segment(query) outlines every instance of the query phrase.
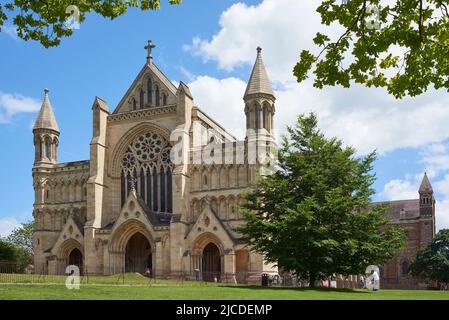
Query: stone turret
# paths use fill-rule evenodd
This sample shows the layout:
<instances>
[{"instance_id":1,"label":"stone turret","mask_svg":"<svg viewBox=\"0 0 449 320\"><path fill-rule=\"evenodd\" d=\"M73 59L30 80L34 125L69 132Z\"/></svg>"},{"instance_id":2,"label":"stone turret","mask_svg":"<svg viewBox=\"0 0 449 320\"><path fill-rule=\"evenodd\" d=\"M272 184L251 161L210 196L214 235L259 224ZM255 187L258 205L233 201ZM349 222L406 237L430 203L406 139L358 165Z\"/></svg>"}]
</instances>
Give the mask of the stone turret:
<instances>
[{"instance_id":1,"label":"stone turret","mask_svg":"<svg viewBox=\"0 0 449 320\"><path fill-rule=\"evenodd\" d=\"M434 215L434 202L435 202L433 194L433 189L431 185L428 177L426 173L425 173L423 178L419 189L420 205L420 215L423 216L430 216Z\"/></svg>"},{"instance_id":2,"label":"stone turret","mask_svg":"<svg viewBox=\"0 0 449 320\"><path fill-rule=\"evenodd\" d=\"M35 165L47 163L48 164L52 164L57 163L58 155L59 135L60 133L49 98L49 89L44 89L44 99L40 111L33 128L35 152Z\"/></svg>"},{"instance_id":3,"label":"stone turret","mask_svg":"<svg viewBox=\"0 0 449 320\"><path fill-rule=\"evenodd\" d=\"M275 98L269 78L262 59L262 49L258 46L256 60L243 98L245 103L246 125L246 130L250 129L254 130L265 129L271 134L274 127L273 122L273 118L275 111Z\"/></svg>"}]
</instances>

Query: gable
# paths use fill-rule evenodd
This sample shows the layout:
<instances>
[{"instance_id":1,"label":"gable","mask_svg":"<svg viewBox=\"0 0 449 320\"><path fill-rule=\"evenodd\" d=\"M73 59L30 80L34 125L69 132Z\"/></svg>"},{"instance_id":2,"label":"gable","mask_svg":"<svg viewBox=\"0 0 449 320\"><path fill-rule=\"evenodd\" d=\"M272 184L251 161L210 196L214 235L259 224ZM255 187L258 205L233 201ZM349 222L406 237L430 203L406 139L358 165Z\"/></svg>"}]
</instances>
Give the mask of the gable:
<instances>
[{"instance_id":1,"label":"gable","mask_svg":"<svg viewBox=\"0 0 449 320\"><path fill-rule=\"evenodd\" d=\"M82 228L72 215L70 215L67 220L66 223L61 231L55 244L51 250L52 254L57 255L59 249L63 243L69 240L73 240L81 245L81 247L84 242L84 231Z\"/></svg>"},{"instance_id":2,"label":"gable","mask_svg":"<svg viewBox=\"0 0 449 320\"><path fill-rule=\"evenodd\" d=\"M202 234L209 233L214 235L223 242L223 245L227 248L231 248L238 243L238 239L234 236L232 232L219 218L216 213L211 207L208 199L204 200L208 203L204 207L201 213L198 217L196 221L191 228L187 231L185 238L192 241L202 235Z\"/></svg>"},{"instance_id":3,"label":"gable","mask_svg":"<svg viewBox=\"0 0 449 320\"><path fill-rule=\"evenodd\" d=\"M176 93L177 89L171 82L160 70L155 64L146 63L141 70L115 109L113 113L120 113L138 110L143 108L158 107L162 107L165 105L172 105L177 103ZM159 92L159 98L157 98L158 94ZM164 99L164 94L166 98Z\"/></svg>"},{"instance_id":4,"label":"gable","mask_svg":"<svg viewBox=\"0 0 449 320\"><path fill-rule=\"evenodd\" d=\"M114 223L111 231L113 235L113 233L123 225L131 221L137 222L146 227L148 231L150 231L151 235L155 238L154 230L168 230L170 218L169 214L164 215L162 214L157 217L149 209L145 204L141 198L137 196L135 190L131 190L128 197L125 202L117 219Z\"/></svg>"}]
</instances>

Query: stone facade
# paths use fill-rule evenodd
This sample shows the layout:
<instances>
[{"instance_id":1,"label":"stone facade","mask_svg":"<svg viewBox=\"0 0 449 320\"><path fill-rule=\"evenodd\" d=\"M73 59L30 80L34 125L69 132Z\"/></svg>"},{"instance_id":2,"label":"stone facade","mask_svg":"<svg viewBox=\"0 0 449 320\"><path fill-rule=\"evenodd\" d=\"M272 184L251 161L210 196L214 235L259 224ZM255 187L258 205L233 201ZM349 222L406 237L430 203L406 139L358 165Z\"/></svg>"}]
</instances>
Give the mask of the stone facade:
<instances>
[{"instance_id":1,"label":"stone facade","mask_svg":"<svg viewBox=\"0 0 449 320\"><path fill-rule=\"evenodd\" d=\"M250 251L233 229L244 222L239 212L239 206L244 201L241 195L256 180L262 166L259 158L254 159L252 149L269 153L271 147L270 140L274 128L275 97L262 61L261 49L257 48L257 57L244 95L242 109L245 113L247 134L245 141L237 141L232 135L195 105L190 89L182 81L176 88L153 62L151 50L155 47L149 42L147 61L113 112L103 99L96 97L93 103L93 135L90 145L90 160L59 164L57 157L60 133L46 89L42 107L33 129L35 150L35 162L32 170L35 199L33 214L36 222L34 238L35 252L35 273L63 274L67 265L78 264L83 273L107 275L124 272L149 272L157 276L172 276L180 274L201 275L209 280L218 277L235 275L238 282L258 281L261 272L277 272L276 268L266 263L261 255ZM426 175L419 192L421 199L389 202L389 214L393 219L392 223L404 225L408 229L407 247L383 268L382 284L391 287L415 288L418 284L402 272L419 249L429 242L435 236L435 213L433 193Z\"/></svg>"},{"instance_id":2,"label":"stone facade","mask_svg":"<svg viewBox=\"0 0 449 320\"><path fill-rule=\"evenodd\" d=\"M93 135L90 145L90 160L59 164L57 157L60 132L52 108L47 89L38 118L34 127L35 157L33 172L35 195L34 212L35 222L35 267L37 273L63 274L68 264L78 264L84 273L106 275L124 272L149 272L157 276L169 276L183 273L199 275L210 278L235 275L240 283L257 279L261 272L277 272L273 266L265 264L262 256L249 250L232 228L244 222L238 208L243 201L241 194L256 178L260 162L250 158L250 145L257 145L258 137L248 135L244 141L238 141L227 131L195 105L190 89L182 82L176 88L153 62L151 50L155 47L149 42L147 61L114 111L110 112L107 103L97 96L93 103ZM244 97L244 111L247 118L247 129L262 129L265 136L272 136L275 98L262 61L261 49L258 48L256 61ZM173 153L177 156L179 163L173 160Z\"/></svg>"},{"instance_id":3,"label":"stone facade","mask_svg":"<svg viewBox=\"0 0 449 320\"><path fill-rule=\"evenodd\" d=\"M402 226L406 231L407 235L404 249L397 253L395 257L382 267L380 268L381 284L382 288L401 289L417 289L426 288L429 284L420 283L408 273L408 269L410 262L414 260L417 252L431 242L435 236L436 229L435 224L435 201L432 187L426 174L425 174L418 192L419 198L416 199L393 201L385 203L375 203L374 205L382 204L388 206L388 210L386 214L392 219L391 224Z\"/></svg>"}]
</instances>

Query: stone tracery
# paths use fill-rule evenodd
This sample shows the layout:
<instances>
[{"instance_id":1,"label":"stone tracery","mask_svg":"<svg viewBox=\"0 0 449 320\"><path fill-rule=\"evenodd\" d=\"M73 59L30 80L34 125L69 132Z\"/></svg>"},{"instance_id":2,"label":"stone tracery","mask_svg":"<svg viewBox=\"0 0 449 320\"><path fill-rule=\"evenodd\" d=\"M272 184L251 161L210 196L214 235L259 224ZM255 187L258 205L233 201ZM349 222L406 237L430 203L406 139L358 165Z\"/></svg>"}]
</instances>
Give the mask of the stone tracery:
<instances>
[{"instance_id":1,"label":"stone tracery","mask_svg":"<svg viewBox=\"0 0 449 320\"><path fill-rule=\"evenodd\" d=\"M147 132L137 137L128 147L121 160L120 166L121 170L121 202L123 206L127 196L133 187L151 210L158 212L166 212L171 213L172 209L172 186L171 179L173 166L170 160L170 153L171 147L167 140L157 133Z\"/></svg>"}]
</instances>

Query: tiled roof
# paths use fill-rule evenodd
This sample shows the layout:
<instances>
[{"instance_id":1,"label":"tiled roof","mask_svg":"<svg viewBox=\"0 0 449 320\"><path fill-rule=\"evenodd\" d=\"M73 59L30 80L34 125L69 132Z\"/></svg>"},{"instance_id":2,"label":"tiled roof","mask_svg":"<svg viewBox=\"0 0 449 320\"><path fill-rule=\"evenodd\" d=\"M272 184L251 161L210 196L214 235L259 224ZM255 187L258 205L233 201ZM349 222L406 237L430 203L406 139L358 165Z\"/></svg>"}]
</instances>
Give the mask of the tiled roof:
<instances>
[{"instance_id":1,"label":"tiled roof","mask_svg":"<svg viewBox=\"0 0 449 320\"><path fill-rule=\"evenodd\" d=\"M247 97L248 95L262 93L271 95L275 96L274 95L270 81L263 62L261 52L261 48L257 48L257 56L250 78L248 82L244 97Z\"/></svg>"},{"instance_id":2,"label":"tiled roof","mask_svg":"<svg viewBox=\"0 0 449 320\"><path fill-rule=\"evenodd\" d=\"M433 193L433 189L428 178L427 174L425 173L419 189L419 192L422 193Z\"/></svg>"},{"instance_id":3,"label":"tiled roof","mask_svg":"<svg viewBox=\"0 0 449 320\"><path fill-rule=\"evenodd\" d=\"M403 200L380 202L374 202L368 207L372 208L375 206L386 205L388 209L385 213L385 215L395 220L400 220L415 219L419 217L419 199L411 199L407 200Z\"/></svg>"},{"instance_id":4,"label":"tiled roof","mask_svg":"<svg viewBox=\"0 0 449 320\"><path fill-rule=\"evenodd\" d=\"M35 123L33 129L51 129L55 131L59 132L59 128L55 118L51 104L48 95L48 89L45 89L45 91L44 100L39 113L38 118L37 118Z\"/></svg>"}]
</instances>

